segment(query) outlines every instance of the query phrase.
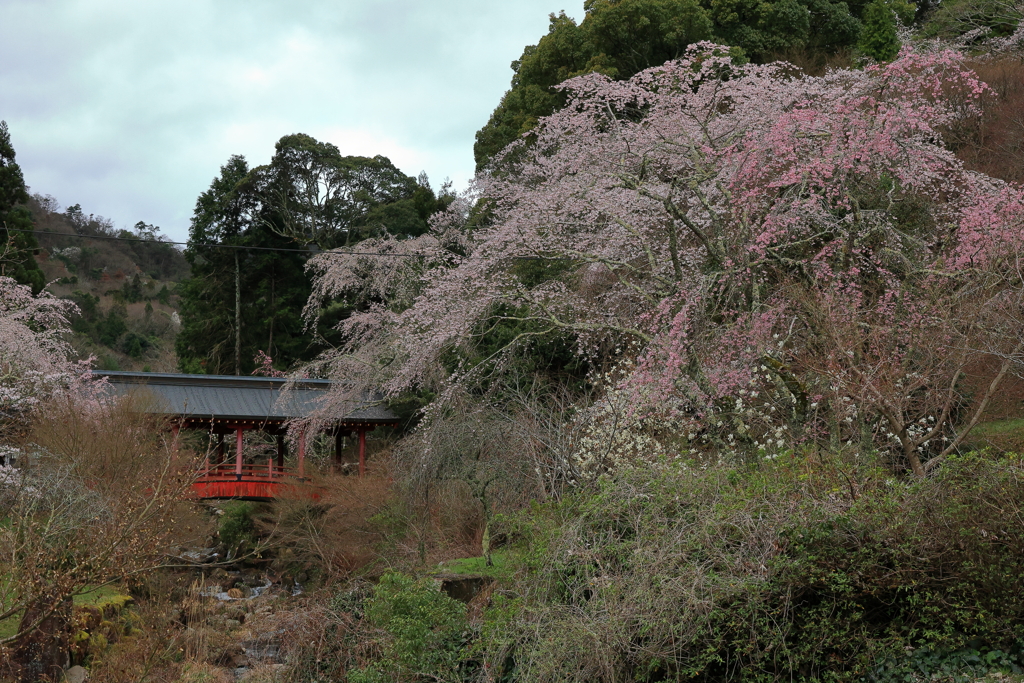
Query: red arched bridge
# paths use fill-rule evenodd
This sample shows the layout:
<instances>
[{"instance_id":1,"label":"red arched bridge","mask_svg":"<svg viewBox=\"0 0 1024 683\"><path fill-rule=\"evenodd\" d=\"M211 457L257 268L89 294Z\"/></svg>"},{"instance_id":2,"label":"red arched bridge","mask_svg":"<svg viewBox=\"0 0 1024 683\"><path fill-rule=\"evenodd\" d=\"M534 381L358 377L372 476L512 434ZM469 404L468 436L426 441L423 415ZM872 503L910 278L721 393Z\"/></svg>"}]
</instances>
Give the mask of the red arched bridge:
<instances>
[{"instance_id":1,"label":"red arched bridge","mask_svg":"<svg viewBox=\"0 0 1024 683\"><path fill-rule=\"evenodd\" d=\"M166 416L176 440L180 429L202 430L217 440L193 484L193 491L198 499L220 499L269 500L286 493L316 495L307 486L305 463L307 437L312 435L303 430L299 431L295 458L288 454L285 441L286 423L307 417L317 409L332 384L330 380L291 380L279 378L102 371L95 371L94 375L107 378L112 393L123 395L133 393L141 396L140 404L146 412ZM362 477L366 470L366 433L380 426L395 426L398 421L395 415L382 405L379 397L366 396L346 413L323 423L318 431L333 434L335 441L335 463L338 468L356 470ZM246 431L257 431L276 436L276 453L256 459L246 455L245 436ZM346 463L344 443L347 438L355 439L357 457Z\"/></svg>"}]
</instances>

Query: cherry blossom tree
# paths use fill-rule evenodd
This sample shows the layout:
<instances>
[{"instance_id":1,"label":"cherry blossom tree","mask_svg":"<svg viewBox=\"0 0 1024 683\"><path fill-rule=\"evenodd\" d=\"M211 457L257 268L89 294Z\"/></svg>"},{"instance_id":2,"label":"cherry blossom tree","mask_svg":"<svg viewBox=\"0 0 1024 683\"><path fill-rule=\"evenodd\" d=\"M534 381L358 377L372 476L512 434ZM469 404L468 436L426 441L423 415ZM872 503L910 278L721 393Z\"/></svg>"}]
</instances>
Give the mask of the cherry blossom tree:
<instances>
[{"instance_id":1,"label":"cherry blossom tree","mask_svg":"<svg viewBox=\"0 0 1024 683\"><path fill-rule=\"evenodd\" d=\"M966 170L942 143L942 131L974 115L989 91L955 52L903 53L889 64L807 78L785 63L736 65L721 45L693 45L685 57L619 83L594 73L566 82L569 104L539 125L532 147L521 141L509 148L510 172L478 179L476 225L468 229L468 211L457 207L420 240L359 245L417 258L376 259L359 278L359 256L331 251L311 261L318 280L313 300L373 290L364 309L341 324L349 345L320 359L327 373L378 385L390 395L424 384L463 385L479 373L500 370L503 352L490 362L452 369L451 353L503 319L531 324L502 351L509 353L536 335L569 334L602 372L598 380L620 401L626 391L630 408L615 424L657 437L657 451L680 453L712 446L770 455L805 442L875 448L892 454L894 465L922 475L958 445L1021 354L1018 306L1022 289L1016 266L1024 238L1024 194L1021 189ZM964 394L965 368L985 355L999 359L972 404Z\"/></svg>"},{"instance_id":2,"label":"cherry blossom tree","mask_svg":"<svg viewBox=\"0 0 1024 683\"><path fill-rule=\"evenodd\" d=\"M67 361L71 350L64 337L69 329L68 316L78 310L72 302L55 297L46 291L34 296L31 289L7 277L0 277L0 413L8 415L22 413L55 388L66 385L76 377L75 366Z\"/></svg>"}]
</instances>

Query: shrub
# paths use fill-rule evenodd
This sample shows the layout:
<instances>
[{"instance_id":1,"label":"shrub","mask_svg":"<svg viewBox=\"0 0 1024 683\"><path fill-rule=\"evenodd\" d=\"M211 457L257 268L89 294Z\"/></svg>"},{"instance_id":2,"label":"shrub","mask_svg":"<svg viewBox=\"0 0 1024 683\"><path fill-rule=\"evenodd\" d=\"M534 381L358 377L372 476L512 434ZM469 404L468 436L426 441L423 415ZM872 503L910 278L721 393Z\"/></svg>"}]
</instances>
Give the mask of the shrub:
<instances>
[{"instance_id":1,"label":"shrub","mask_svg":"<svg viewBox=\"0 0 1024 683\"><path fill-rule=\"evenodd\" d=\"M678 466L631 470L604 482L596 493L582 493L531 515L519 535L531 543L520 555L517 615L492 619L480 649L494 676L523 681L701 680L705 681L890 680L924 670L920 664L932 661L930 672L970 665L971 651L994 669L1010 667L1010 656L980 654L1016 652L1024 606L1024 578L1019 570L1024 551L1018 520L1024 501L1024 464L1018 456L997 461L976 454L952 460L932 479L899 481L864 457L811 454L781 458L743 469Z\"/></svg>"},{"instance_id":2,"label":"shrub","mask_svg":"<svg viewBox=\"0 0 1024 683\"><path fill-rule=\"evenodd\" d=\"M256 526L253 518L255 507L251 502L232 502L225 506L218 531L219 537L229 555L238 555L248 546L256 545Z\"/></svg>"},{"instance_id":3,"label":"shrub","mask_svg":"<svg viewBox=\"0 0 1024 683\"><path fill-rule=\"evenodd\" d=\"M380 655L369 665L349 672L349 682L358 683L456 679L468 630L465 606L442 593L432 580L416 579L403 574L389 573L382 577L365 605L364 621L379 634L375 643Z\"/></svg>"}]
</instances>

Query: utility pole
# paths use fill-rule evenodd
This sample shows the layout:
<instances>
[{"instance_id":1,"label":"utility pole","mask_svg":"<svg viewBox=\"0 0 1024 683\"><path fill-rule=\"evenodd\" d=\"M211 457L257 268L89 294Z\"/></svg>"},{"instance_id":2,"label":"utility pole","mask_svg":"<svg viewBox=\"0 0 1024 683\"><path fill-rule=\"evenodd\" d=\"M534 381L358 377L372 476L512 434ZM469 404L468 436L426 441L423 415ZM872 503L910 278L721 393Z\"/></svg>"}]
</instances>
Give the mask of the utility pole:
<instances>
[{"instance_id":1,"label":"utility pole","mask_svg":"<svg viewBox=\"0 0 1024 683\"><path fill-rule=\"evenodd\" d=\"M241 376L241 363L240 359L241 353L241 339L240 335L241 321L241 305L240 284L239 249L234 249L235 269L235 284L236 288L235 297L235 376Z\"/></svg>"}]
</instances>

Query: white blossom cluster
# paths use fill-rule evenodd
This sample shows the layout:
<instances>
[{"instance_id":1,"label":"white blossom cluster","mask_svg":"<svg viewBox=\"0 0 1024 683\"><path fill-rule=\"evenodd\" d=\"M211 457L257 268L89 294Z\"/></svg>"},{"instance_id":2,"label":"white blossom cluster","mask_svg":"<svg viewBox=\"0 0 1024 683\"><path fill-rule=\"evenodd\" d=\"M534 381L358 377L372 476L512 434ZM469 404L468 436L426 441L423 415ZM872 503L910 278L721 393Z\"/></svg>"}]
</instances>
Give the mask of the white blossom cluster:
<instances>
[{"instance_id":1,"label":"white blossom cluster","mask_svg":"<svg viewBox=\"0 0 1024 683\"><path fill-rule=\"evenodd\" d=\"M67 261L76 261L80 259L82 253L81 248L74 246L70 246L64 248L54 247L50 253L52 257Z\"/></svg>"},{"instance_id":2,"label":"white blossom cluster","mask_svg":"<svg viewBox=\"0 0 1024 683\"><path fill-rule=\"evenodd\" d=\"M653 463L668 455L668 449L652 432L644 420L628 414L628 406L623 404L623 395L611 392L579 418L586 421L574 452L574 469L588 480L615 470L623 465L641 462ZM570 480L569 485L578 483Z\"/></svg>"},{"instance_id":3,"label":"white blossom cluster","mask_svg":"<svg viewBox=\"0 0 1024 683\"><path fill-rule=\"evenodd\" d=\"M0 467L0 509L7 506L21 496L27 495L34 498L39 493L34 487L27 485L23 473L15 464L21 453L19 449L6 445L0 445L0 459L4 460Z\"/></svg>"}]
</instances>

